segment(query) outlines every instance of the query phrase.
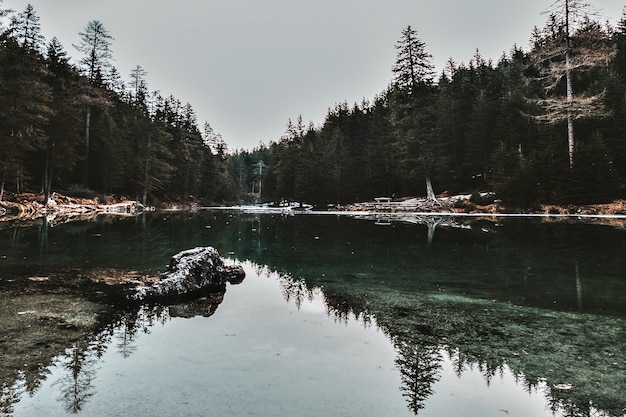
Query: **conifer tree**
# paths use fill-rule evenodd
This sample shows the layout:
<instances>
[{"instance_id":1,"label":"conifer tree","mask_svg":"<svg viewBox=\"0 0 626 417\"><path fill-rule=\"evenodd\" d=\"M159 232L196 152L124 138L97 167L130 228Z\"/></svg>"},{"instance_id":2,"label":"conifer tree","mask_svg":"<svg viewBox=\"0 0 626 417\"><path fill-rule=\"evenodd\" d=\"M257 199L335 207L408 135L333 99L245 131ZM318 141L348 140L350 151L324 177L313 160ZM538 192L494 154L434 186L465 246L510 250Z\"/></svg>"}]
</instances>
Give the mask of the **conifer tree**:
<instances>
[{"instance_id":1,"label":"conifer tree","mask_svg":"<svg viewBox=\"0 0 626 417\"><path fill-rule=\"evenodd\" d=\"M12 17L9 29L13 38L17 41L20 46L30 51L40 52L45 42L43 35L41 34L40 19L37 15L32 5L28 4L24 11Z\"/></svg>"},{"instance_id":2,"label":"conifer tree","mask_svg":"<svg viewBox=\"0 0 626 417\"><path fill-rule=\"evenodd\" d=\"M47 76L47 83L52 89L52 107L54 112L50 117L46 130L49 137L45 152L45 165L43 177L45 203L50 196L53 178L59 178L67 183L71 181L74 170L80 159L79 148L81 140L82 124L81 116L82 110L82 92L78 72L70 65L68 55L56 37L48 43L46 62L48 71Z\"/></svg>"},{"instance_id":3,"label":"conifer tree","mask_svg":"<svg viewBox=\"0 0 626 417\"><path fill-rule=\"evenodd\" d=\"M80 43L73 46L84 55L78 63L83 73L87 77L89 84L96 85L106 79L110 73L111 67L112 53L110 48L113 38L100 21L94 20L89 22L82 32L79 33L80 37Z\"/></svg>"},{"instance_id":4,"label":"conifer tree","mask_svg":"<svg viewBox=\"0 0 626 417\"><path fill-rule=\"evenodd\" d=\"M1 88L0 93L0 168L0 181L3 185L7 181L14 182L17 193L24 191L26 183L33 172L29 172L30 154L43 149L47 139L45 128L52 111L50 107L51 98L51 90L44 81L47 71L36 48L35 40L41 39L38 26L34 23L37 19L32 7L27 10L14 19L10 30L3 35L0 71ZM22 25L28 25L30 29L25 31ZM21 38L14 38L15 33ZM28 33L27 38L22 35Z\"/></svg>"},{"instance_id":5,"label":"conifer tree","mask_svg":"<svg viewBox=\"0 0 626 417\"><path fill-rule=\"evenodd\" d=\"M111 66L112 54L110 48L113 38L105 28L101 22L95 20L88 22L83 32L79 33L81 40L79 44L74 46L78 51L83 53L83 57L79 62L79 67L86 78L88 83L87 87L84 138L85 151L84 172L83 179L84 185L89 186L89 170L91 127L92 109L94 105L104 105L108 104L103 92L98 90L98 87L105 87L111 75L112 64Z\"/></svg>"},{"instance_id":6,"label":"conifer tree","mask_svg":"<svg viewBox=\"0 0 626 417\"><path fill-rule=\"evenodd\" d=\"M392 97L392 120L402 158L401 163L404 168L404 175L409 180L419 174L425 179L428 202L438 203L432 186L431 177L438 167L438 150L435 141L434 106L433 108L435 87L433 82L434 66L431 55L425 51L425 43L419 39L415 30L409 26L402 31L402 35L396 46L397 52L396 61L392 68L394 76Z\"/></svg>"}]
</instances>

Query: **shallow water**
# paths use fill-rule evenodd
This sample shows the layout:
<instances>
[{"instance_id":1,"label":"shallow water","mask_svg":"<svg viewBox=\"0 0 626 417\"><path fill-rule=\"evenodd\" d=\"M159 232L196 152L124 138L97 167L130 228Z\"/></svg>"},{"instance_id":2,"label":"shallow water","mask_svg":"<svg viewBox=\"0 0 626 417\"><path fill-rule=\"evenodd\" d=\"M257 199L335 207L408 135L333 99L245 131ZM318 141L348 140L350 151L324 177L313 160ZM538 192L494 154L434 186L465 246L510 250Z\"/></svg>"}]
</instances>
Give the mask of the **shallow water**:
<instances>
[{"instance_id":1,"label":"shallow water","mask_svg":"<svg viewBox=\"0 0 626 417\"><path fill-rule=\"evenodd\" d=\"M181 318L179 307L156 306L122 313L98 332L60 351L41 386L28 395L18 380L11 391L20 401L6 401L5 415L25 416L100 415L208 416L243 415L335 416L562 415L624 416L626 404L625 328L626 302L625 263L626 235L623 229L599 225L518 220L507 222L474 221L428 229L428 225L380 222L330 216L243 215L220 212L202 212L198 214L166 214L127 221L61 225L51 229L0 229L0 281L20 274L37 275L68 268L162 269L172 254L195 246L214 245L223 255L245 264L247 276L243 283L230 286L211 317Z\"/></svg>"}]
</instances>

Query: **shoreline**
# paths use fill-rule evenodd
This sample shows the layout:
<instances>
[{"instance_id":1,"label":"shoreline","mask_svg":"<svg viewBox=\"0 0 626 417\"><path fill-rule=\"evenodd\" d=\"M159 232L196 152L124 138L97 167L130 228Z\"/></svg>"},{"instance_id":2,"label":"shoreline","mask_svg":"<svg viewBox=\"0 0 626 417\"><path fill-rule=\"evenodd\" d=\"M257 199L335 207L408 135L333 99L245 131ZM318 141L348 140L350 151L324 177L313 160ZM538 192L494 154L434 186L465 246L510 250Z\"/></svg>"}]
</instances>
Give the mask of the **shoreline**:
<instances>
[{"instance_id":1,"label":"shoreline","mask_svg":"<svg viewBox=\"0 0 626 417\"><path fill-rule=\"evenodd\" d=\"M296 205L277 206L268 204L203 207L198 209L218 209L262 213L316 214L321 215L326 214L360 216L387 216L394 217L411 216L438 217L533 217L564 218L591 218L626 219L626 200L615 200L610 203L605 203L574 205L560 205L546 204L538 205L535 210L518 210L502 205L500 201L490 202L486 204L476 204L470 201L470 195L449 196L438 197L438 203L433 203L423 198L411 198L402 200L381 202L373 201L334 206L326 210L303 209Z\"/></svg>"},{"instance_id":2,"label":"shoreline","mask_svg":"<svg viewBox=\"0 0 626 417\"><path fill-rule=\"evenodd\" d=\"M40 194L27 193L14 196L11 200L0 200L0 222L23 221L31 221L43 218L52 223L61 223L77 219L83 219L87 220L104 215L124 217L131 217L146 211L152 211L153 207L146 207L137 201L124 199L118 200L111 198L102 202L97 198L90 198L70 197L56 193L52 194L47 205L43 204L44 197Z\"/></svg>"},{"instance_id":3,"label":"shoreline","mask_svg":"<svg viewBox=\"0 0 626 417\"><path fill-rule=\"evenodd\" d=\"M293 205L283 207L270 205L196 206L190 207L186 205L169 204L157 209L165 211L230 210L254 213L309 214L316 215L343 215L356 217L385 218L400 220L404 218L427 217L469 217L473 218L526 217L557 219L626 219L626 200L616 200L610 203L605 203L578 205L538 205L535 210L526 211L511 209L497 201L482 205L470 202L470 195L458 195L454 196L439 196L437 204L430 202L423 198L409 198L391 201L372 201L356 203L343 206L338 205L326 210L303 209ZM12 199L0 201L0 221L30 221L42 218L54 223L75 220L88 220L104 215L119 217L132 217L147 211L156 211L155 207L145 206L137 201L124 198L116 199L108 196L105 202L95 198L70 197L57 193L53 193L48 204L43 206L43 194L25 193L18 195L14 195Z\"/></svg>"}]
</instances>

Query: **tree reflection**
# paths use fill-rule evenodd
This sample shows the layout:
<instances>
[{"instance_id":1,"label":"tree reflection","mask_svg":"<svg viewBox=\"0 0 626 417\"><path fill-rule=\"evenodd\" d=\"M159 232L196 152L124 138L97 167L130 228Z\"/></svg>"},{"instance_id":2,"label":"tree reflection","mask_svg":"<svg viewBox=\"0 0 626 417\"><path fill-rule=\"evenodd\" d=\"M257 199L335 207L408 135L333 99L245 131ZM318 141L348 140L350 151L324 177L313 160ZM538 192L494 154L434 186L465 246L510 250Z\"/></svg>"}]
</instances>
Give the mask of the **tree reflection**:
<instances>
[{"instance_id":1,"label":"tree reflection","mask_svg":"<svg viewBox=\"0 0 626 417\"><path fill-rule=\"evenodd\" d=\"M440 379L441 363L442 359L440 351L437 346L426 346L405 342L401 342L396 345L398 356L396 360L396 364L400 371L402 384L401 388L402 394L407 400L409 409L416 415L424 408L426 400L434 393L433 388L434 383Z\"/></svg>"},{"instance_id":2,"label":"tree reflection","mask_svg":"<svg viewBox=\"0 0 626 417\"><path fill-rule=\"evenodd\" d=\"M343 282L339 279L325 281L323 289L317 280L297 279L285 274L272 273L268 267L257 267L258 274L277 277L286 301L294 302L299 309L305 301L321 297L329 317L341 323L355 319L367 326L374 324L389 337L396 350L396 363L401 379L400 390L411 412L418 414L424 409L442 372L443 356L447 354L458 378L470 370L478 370L488 386L499 375L510 370L519 384L530 393L544 392L553 413L576 417L624 415L623 389L626 371L622 355L626 331L620 318L573 314L457 296L411 293L379 284L374 273L366 280ZM201 299L172 306L147 305L122 311L106 319L105 325L81 342L74 344L62 357L61 364L64 374L57 384L62 402L69 413L78 413L95 394L94 380L99 360L108 347L113 345L124 358L130 358L135 351L137 338L158 323L165 323L172 317L210 316L217 309L223 298L223 293L205 294ZM21 377L13 386L3 385L0 401L0 415L10 415L21 394L33 390L44 376L37 371ZM576 260L576 277L584 276L587 272Z\"/></svg>"},{"instance_id":3,"label":"tree reflection","mask_svg":"<svg viewBox=\"0 0 626 417\"><path fill-rule=\"evenodd\" d=\"M480 373L487 386L496 378L510 372L518 384L531 394L544 394L554 414L572 417L622 417L624 413L624 401L621 397L626 376L626 368L615 357L626 339L626 331L619 318L588 316L523 307L488 300L480 301L466 299L414 295L405 299L396 297L381 287L379 293L357 286L320 288L301 280L291 280L288 275L282 275L280 281L286 300L299 300L315 291L320 291L329 317L343 323L355 318L366 323L374 323L390 338L397 351L396 365L401 375L401 391L411 412L418 414L423 410L442 371L443 353L447 354L458 378L475 369Z\"/></svg>"},{"instance_id":4,"label":"tree reflection","mask_svg":"<svg viewBox=\"0 0 626 417\"><path fill-rule=\"evenodd\" d=\"M20 400L20 398L24 390L23 382L23 378L19 378L12 386L3 382L2 389L0 396L0 416L5 417L11 417L14 411L14 407Z\"/></svg>"},{"instance_id":5,"label":"tree reflection","mask_svg":"<svg viewBox=\"0 0 626 417\"><path fill-rule=\"evenodd\" d=\"M133 353L134 353L137 347L135 341L136 335L139 328L137 321L137 316L124 316L120 321L119 326L116 330L114 335L117 342L116 344L118 352L125 358L127 358Z\"/></svg>"},{"instance_id":6,"label":"tree reflection","mask_svg":"<svg viewBox=\"0 0 626 417\"><path fill-rule=\"evenodd\" d=\"M96 376L101 357L114 338L118 353L128 359L136 349L135 341L139 332L148 333L150 328L157 323L163 323L170 319L166 306L143 306L137 309L133 309L123 312L106 325L104 329L85 341L74 345L60 358L61 366L65 373L55 384L59 386L60 392L59 400L63 403L67 412L73 414L79 413L88 401L95 393L93 382Z\"/></svg>"},{"instance_id":7,"label":"tree reflection","mask_svg":"<svg viewBox=\"0 0 626 417\"><path fill-rule=\"evenodd\" d=\"M64 357L61 359L63 368L67 373L55 383L60 387L61 396L58 399L65 404L65 410L69 413L75 414L81 411L87 400L95 394L95 389L92 385L96 375L96 367L98 363L98 358L91 349L79 345L75 345L68 349Z\"/></svg>"}]
</instances>

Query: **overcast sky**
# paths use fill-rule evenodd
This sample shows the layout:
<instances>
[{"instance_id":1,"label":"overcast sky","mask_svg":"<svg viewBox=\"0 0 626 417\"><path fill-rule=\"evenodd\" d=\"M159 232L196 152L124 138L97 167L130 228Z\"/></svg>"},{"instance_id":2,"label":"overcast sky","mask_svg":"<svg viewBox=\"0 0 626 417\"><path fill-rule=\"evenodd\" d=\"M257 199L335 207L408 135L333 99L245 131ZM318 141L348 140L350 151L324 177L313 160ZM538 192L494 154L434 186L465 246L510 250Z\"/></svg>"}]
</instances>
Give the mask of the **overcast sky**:
<instances>
[{"instance_id":1,"label":"overcast sky","mask_svg":"<svg viewBox=\"0 0 626 417\"><path fill-rule=\"evenodd\" d=\"M439 73L448 59L468 63L478 47L482 56L495 62L515 44L526 49L534 26L543 27L547 17L540 13L553 4L552 0L281 0L4 0L3 7L22 12L30 2L40 18L42 32L48 41L55 35L73 59L81 56L71 45L79 43L79 34L91 20L99 20L115 39L112 45L114 64L127 83L132 69L139 65L147 71L148 88L190 103L196 111L200 129L207 120L221 134L231 150L242 148L250 149L262 142L276 141L283 135L289 119L295 120L301 114L305 122L322 123L329 107L344 100L350 104L372 98L386 88L392 78L391 69L396 52L394 47L406 25L411 25L426 44ZM603 19L614 23L621 19L624 0L590 0L599 10Z\"/></svg>"}]
</instances>

